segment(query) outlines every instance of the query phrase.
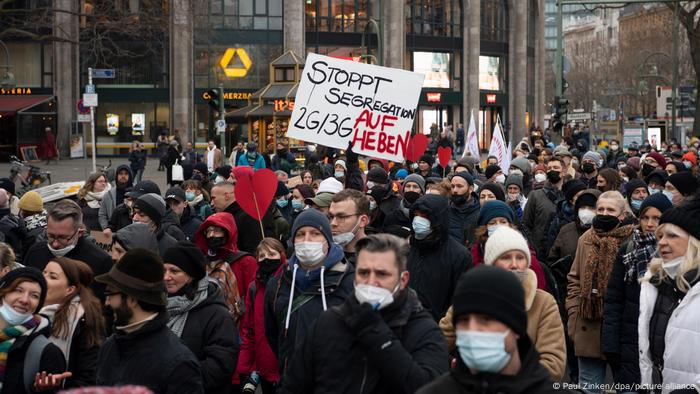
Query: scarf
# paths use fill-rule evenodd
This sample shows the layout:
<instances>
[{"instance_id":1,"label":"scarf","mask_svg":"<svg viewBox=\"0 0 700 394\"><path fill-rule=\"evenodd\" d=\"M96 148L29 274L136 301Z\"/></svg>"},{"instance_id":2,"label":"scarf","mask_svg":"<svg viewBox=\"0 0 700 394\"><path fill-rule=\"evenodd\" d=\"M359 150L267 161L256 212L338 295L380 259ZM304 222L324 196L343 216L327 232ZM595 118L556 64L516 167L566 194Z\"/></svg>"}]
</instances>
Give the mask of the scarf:
<instances>
[{"instance_id":1,"label":"scarf","mask_svg":"<svg viewBox=\"0 0 700 394\"><path fill-rule=\"evenodd\" d=\"M173 333L179 337L182 335L189 311L198 305L208 297L208 279L205 277L198 282L196 292L194 298L191 300L183 295L174 296L168 298L167 310L169 316L169 320L167 324Z\"/></svg>"},{"instance_id":2,"label":"scarf","mask_svg":"<svg viewBox=\"0 0 700 394\"><path fill-rule=\"evenodd\" d=\"M111 189L111 185L107 184L106 188L101 192L87 192L85 198L87 205L91 208L99 208L104 195Z\"/></svg>"},{"instance_id":3,"label":"scarf","mask_svg":"<svg viewBox=\"0 0 700 394\"><path fill-rule=\"evenodd\" d=\"M194 207L201 202L204 198L205 197L201 194L197 195L196 195L194 199L190 202L188 202L188 205L190 205Z\"/></svg>"},{"instance_id":4,"label":"scarf","mask_svg":"<svg viewBox=\"0 0 700 394\"><path fill-rule=\"evenodd\" d=\"M80 320L83 316L85 312L80 301L80 296L76 295L71 301L70 305L68 307L70 308L69 329L68 333L62 333L61 337L54 336L53 333L48 339L63 352L67 364L69 359L73 336ZM61 304L53 304L45 306L41 309L40 314L46 316L53 325L55 316Z\"/></svg>"},{"instance_id":5,"label":"scarf","mask_svg":"<svg viewBox=\"0 0 700 394\"><path fill-rule=\"evenodd\" d=\"M8 353L17 338L26 334L39 325L41 321L41 317L38 315L34 315L31 319L24 323L16 326L6 326L0 333L0 392L2 392L2 387L4 383Z\"/></svg>"},{"instance_id":6,"label":"scarf","mask_svg":"<svg viewBox=\"0 0 700 394\"><path fill-rule=\"evenodd\" d=\"M634 228L633 224L616 228L609 232L601 233L594 230L591 231L592 238L591 241L592 245L591 252L585 262L583 279L581 283L580 308L581 317L591 320L600 320L602 317L603 305L603 301L609 278L621 243L630 236Z\"/></svg>"},{"instance_id":7,"label":"scarf","mask_svg":"<svg viewBox=\"0 0 700 394\"><path fill-rule=\"evenodd\" d=\"M657 246L657 240L654 233L647 234L636 228L632 235L633 249L624 255L622 261L626 268L624 280L627 283L631 283L636 282L643 277L646 272L648 264L656 250Z\"/></svg>"},{"instance_id":8,"label":"scarf","mask_svg":"<svg viewBox=\"0 0 700 394\"><path fill-rule=\"evenodd\" d=\"M24 218L25 224L27 231L31 231L37 228L45 229L47 225L47 214L46 210L42 210L42 212L38 214L28 216Z\"/></svg>"}]
</instances>

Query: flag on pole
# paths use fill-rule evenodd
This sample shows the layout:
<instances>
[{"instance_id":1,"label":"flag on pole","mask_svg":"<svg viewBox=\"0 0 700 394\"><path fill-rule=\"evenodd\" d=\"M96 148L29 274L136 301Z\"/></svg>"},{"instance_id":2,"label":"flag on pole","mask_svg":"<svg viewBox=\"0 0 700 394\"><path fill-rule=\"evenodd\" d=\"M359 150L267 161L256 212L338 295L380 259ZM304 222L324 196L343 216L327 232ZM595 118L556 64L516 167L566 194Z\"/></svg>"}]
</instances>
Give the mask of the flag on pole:
<instances>
[{"instance_id":1,"label":"flag on pole","mask_svg":"<svg viewBox=\"0 0 700 394\"><path fill-rule=\"evenodd\" d=\"M510 161L508 158L508 167L503 168L508 154L500 122L500 116L498 116L492 135L491 144L489 150L489 156L493 156L497 158L499 165L506 174L508 169Z\"/></svg>"},{"instance_id":2,"label":"flag on pole","mask_svg":"<svg viewBox=\"0 0 700 394\"><path fill-rule=\"evenodd\" d=\"M472 109L468 127L467 142L467 150L466 148L463 154L463 158L469 152L473 158L480 160L480 154L478 145L477 132L474 116Z\"/></svg>"},{"instance_id":3,"label":"flag on pole","mask_svg":"<svg viewBox=\"0 0 700 394\"><path fill-rule=\"evenodd\" d=\"M501 168L504 173L504 174L508 174L512 157L512 150L511 141L509 141L507 147L507 151L503 163L500 163Z\"/></svg>"}]
</instances>

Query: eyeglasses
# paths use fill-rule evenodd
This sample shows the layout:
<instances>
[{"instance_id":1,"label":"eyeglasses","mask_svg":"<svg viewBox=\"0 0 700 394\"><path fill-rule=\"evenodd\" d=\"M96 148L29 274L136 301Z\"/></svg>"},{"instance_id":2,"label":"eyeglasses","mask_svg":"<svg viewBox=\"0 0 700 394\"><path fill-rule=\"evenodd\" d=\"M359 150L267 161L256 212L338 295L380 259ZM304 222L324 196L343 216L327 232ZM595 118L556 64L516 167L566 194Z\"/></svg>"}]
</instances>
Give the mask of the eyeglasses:
<instances>
[{"instance_id":1,"label":"eyeglasses","mask_svg":"<svg viewBox=\"0 0 700 394\"><path fill-rule=\"evenodd\" d=\"M75 237L75 236L79 231L81 229L77 229L72 235L68 236L57 236L52 234L46 233L46 237L49 243L58 242L62 244L64 244L68 242Z\"/></svg>"},{"instance_id":2,"label":"eyeglasses","mask_svg":"<svg viewBox=\"0 0 700 394\"><path fill-rule=\"evenodd\" d=\"M357 212L356 214L344 215L336 215L328 214L329 221L337 220L339 222L343 222L349 218L349 217L358 216L360 215Z\"/></svg>"}]
</instances>

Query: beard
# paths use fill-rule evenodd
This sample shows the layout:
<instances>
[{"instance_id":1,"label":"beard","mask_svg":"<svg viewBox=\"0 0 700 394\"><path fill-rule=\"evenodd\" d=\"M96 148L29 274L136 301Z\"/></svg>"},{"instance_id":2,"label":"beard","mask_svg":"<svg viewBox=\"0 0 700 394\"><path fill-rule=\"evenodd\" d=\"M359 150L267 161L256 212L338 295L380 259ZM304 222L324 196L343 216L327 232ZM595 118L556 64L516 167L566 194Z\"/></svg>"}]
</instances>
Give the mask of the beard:
<instances>
[{"instance_id":1,"label":"beard","mask_svg":"<svg viewBox=\"0 0 700 394\"><path fill-rule=\"evenodd\" d=\"M122 302L118 308L113 309L114 317L114 326L117 327L125 326L129 324L131 319L133 316L133 311L126 304L126 302Z\"/></svg>"}]
</instances>

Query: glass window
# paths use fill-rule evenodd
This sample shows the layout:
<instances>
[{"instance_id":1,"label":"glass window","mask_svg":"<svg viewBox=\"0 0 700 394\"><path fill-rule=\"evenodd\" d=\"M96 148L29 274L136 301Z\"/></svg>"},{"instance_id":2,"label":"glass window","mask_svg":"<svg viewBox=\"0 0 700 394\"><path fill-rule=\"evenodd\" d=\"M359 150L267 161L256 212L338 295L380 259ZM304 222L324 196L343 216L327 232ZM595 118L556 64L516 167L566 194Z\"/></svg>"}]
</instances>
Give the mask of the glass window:
<instances>
[{"instance_id":1,"label":"glass window","mask_svg":"<svg viewBox=\"0 0 700 394\"><path fill-rule=\"evenodd\" d=\"M450 53L432 52L413 52L413 71L424 74L425 77L423 87L436 88L450 88Z\"/></svg>"},{"instance_id":2,"label":"glass window","mask_svg":"<svg viewBox=\"0 0 700 394\"><path fill-rule=\"evenodd\" d=\"M42 86L42 81L41 74L42 70L41 57L41 44L28 42L24 43L11 42L7 42L6 45L10 55L9 63L13 66L9 71L14 75L17 87L38 87ZM5 64L5 56L3 53L1 62ZM6 69L0 69L0 73L4 73Z\"/></svg>"},{"instance_id":3,"label":"glass window","mask_svg":"<svg viewBox=\"0 0 700 394\"><path fill-rule=\"evenodd\" d=\"M459 0L406 0L407 28L407 32L414 34L445 36L461 36L461 20L462 8Z\"/></svg>"},{"instance_id":4,"label":"glass window","mask_svg":"<svg viewBox=\"0 0 700 394\"><path fill-rule=\"evenodd\" d=\"M252 15L253 13L253 0L238 0L240 1L239 6L239 14L242 15Z\"/></svg>"},{"instance_id":5,"label":"glass window","mask_svg":"<svg viewBox=\"0 0 700 394\"><path fill-rule=\"evenodd\" d=\"M506 3L506 0L481 0L481 40L503 42L507 42L508 20L508 11Z\"/></svg>"},{"instance_id":6,"label":"glass window","mask_svg":"<svg viewBox=\"0 0 700 394\"><path fill-rule=\"evenodd\" d=\"M360 32L366 23L367 19L372 16L371 9L373 0L305 0L305 10L307 30L314 30L340 32Z\"/></svg>"},{"instance_id":7,"label":"glass window","mask_svg":"<svg viewBox=\"0 0 700 394\"><path fill-rule=\"evenodd\" d=\"M484 56L480 56L479 61L479 90L488 90L497 91L501 89L500 57Z\"/></svg>"}]
</instances>

